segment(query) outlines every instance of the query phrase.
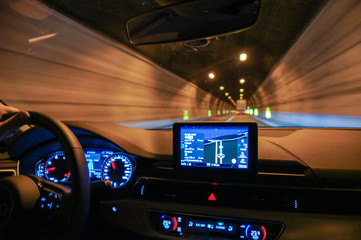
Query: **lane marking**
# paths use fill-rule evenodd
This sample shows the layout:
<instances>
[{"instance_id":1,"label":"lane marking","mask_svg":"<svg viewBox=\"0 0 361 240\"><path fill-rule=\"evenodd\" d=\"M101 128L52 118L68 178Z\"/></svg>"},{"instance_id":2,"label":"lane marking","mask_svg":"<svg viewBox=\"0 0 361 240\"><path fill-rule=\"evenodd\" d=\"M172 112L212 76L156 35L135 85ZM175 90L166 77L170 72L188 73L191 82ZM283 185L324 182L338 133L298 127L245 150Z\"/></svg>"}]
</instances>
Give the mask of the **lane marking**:
<instances>
[{"instance_id":1,"label":"lane marking","mask_svg":"<svg viewBox=\"0 0 361 240\"><path fill-rule=\"evenodd\" d=\"M234 115L227 120L225 121L228 122L229 122L233 120L236 115Z\"/></svg>"}]
</instances>

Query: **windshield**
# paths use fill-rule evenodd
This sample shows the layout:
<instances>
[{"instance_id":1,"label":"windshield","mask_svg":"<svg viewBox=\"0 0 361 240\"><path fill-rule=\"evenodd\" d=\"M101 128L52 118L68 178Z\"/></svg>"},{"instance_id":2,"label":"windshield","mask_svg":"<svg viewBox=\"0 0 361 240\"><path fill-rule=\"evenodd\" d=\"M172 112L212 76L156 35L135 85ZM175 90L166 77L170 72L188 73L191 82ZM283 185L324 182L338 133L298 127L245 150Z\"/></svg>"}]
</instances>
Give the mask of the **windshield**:
<instances>
[{"instance_id":1,"label":"windshield","mask_svg":"<svg viewBox=\"0 0 361 240\"><path fill-rule=\"evenodd\" d=\"M360 39L361 19L359 15L360 5L354 1L331 1L297 0L293 1L263 0L258 20L252 28L245 31L195 42L184 42L134 46L127 40L126 23L131 18L180 1L115 0L103 1L92 1L46 0L42 2L31 0L7 0L0 3L0 65L0 99L10 105L26 110L43 112L64 121L92 121L111 122L134 127L155 129L171 127L175 121L256 121L260 127L361 127L361 70Z\"/></svg>"}]
</instances>

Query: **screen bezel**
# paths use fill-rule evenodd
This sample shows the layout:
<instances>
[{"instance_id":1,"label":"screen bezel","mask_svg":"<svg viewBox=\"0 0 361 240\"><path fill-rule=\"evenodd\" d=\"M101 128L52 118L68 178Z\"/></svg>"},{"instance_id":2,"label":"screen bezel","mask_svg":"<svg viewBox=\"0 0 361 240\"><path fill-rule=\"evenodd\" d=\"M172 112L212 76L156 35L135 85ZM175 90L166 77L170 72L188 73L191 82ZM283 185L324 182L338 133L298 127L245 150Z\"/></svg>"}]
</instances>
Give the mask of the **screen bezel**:
<instances>
[{"instance_id":1,"label":"screen bezel","mask_svg":"<svg viewBox=\"0 0 361 240\"><path fill-rule=\"evenodd\" d=\"M174 170L182 176L186 177L188 179L204 180L215 181L223 182L224 181L243 178L257 175L258 151L258 126L256 122L179 122L173 124L173 162ZM248 127L248 142L249 146L248 147L249 151L248 156L248 169L237 169L217 168L197 167L181 166L180 133L180 129L184 126L211 126L215 127L222 126L222 127L227 126L233 127L235 126L244 127Z\"/></svg>"}]
</instances>

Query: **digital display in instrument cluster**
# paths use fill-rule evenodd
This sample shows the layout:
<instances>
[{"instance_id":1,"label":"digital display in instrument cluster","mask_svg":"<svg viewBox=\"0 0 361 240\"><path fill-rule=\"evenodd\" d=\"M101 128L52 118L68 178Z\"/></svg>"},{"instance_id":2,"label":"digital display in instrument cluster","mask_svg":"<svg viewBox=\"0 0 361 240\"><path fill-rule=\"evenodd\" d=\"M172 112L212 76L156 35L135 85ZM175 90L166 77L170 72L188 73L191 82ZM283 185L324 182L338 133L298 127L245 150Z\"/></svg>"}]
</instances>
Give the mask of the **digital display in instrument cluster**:
<instances>
[{"instance_id":1,"label":"digital display in instrument cluster","mask_svg":"<svg viewBox=\"0 0 361 240\"><path fill-rule=\"evenodd\" d=\"M88 165L89 175L90 179L93 180L99 179L99 181L102 177L101 171L104 161L113 155L114 152L109 150L100 149L94 148L86 148L88 149L84 149L85 157Z\"/></svg>"}]
</instances>

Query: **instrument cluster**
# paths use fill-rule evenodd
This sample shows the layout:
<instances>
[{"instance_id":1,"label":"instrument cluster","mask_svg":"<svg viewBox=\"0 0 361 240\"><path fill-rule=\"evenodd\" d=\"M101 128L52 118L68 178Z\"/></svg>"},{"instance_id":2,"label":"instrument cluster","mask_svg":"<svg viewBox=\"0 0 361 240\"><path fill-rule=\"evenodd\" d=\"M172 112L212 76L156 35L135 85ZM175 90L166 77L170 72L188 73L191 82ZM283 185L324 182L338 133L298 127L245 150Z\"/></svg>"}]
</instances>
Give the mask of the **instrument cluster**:
<instances>
[{"instance_id":1,"label":"instrument cluster","mask_svg":"<svg viewBox=\"0 0 361 240\"><path fill-rule=\"evenodd\" d=\"M109 180L114 188L122 187L128 183L132 176L135 166L135 162L132 157L122 152L115 152L109 149L97 148L84 148L84 152L88 167L90 181ZM39 160L35 165L35 174L38 176L57 183L71 180L71 175L65 159L65 155L63 151L56 151Z\"/></svg>"}]
</instances>

